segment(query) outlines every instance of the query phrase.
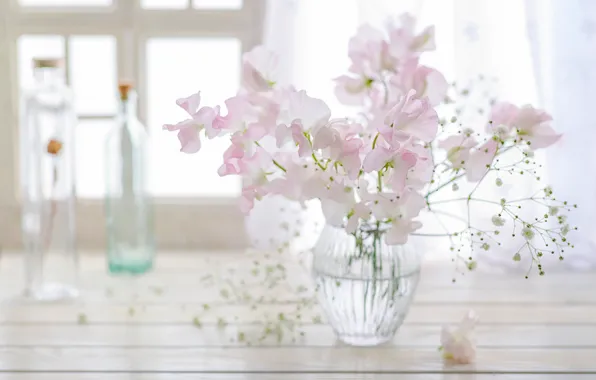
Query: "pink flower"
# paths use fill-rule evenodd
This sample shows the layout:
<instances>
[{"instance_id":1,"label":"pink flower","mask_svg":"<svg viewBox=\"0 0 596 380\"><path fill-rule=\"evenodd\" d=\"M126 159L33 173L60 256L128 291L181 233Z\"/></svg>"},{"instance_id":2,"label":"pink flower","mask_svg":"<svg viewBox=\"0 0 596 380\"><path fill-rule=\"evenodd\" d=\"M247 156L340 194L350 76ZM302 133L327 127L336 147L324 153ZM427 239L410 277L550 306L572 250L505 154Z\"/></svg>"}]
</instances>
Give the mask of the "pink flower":
<instances>
[{"instance_id":1,"label":"pink flower","mask_svg":"<svg viewBox=\"0 0 596 380\"><path fill-rule=\"evenodd\" d=\"M397 75L391 79L391 84L399 90L401 94L407 94L410 89L415 90L418 98L427 97L429 102L432 106L436 106L443 102L446 96L447 92L449 86L444 76L438 71L429 67L419 65L419 58L411 58L404 63Z\"/></svg>"},{"instance_id":2,"label":"pink flower","mask_svg":"<svg viewBox=\"0 0 596 380\"><path fill-rule=\"evenodd\" d=\"M471 310L463 319L457 328L451 328L447 326L444 326L441 333L441 348L444 360L452 363L461 364L470 364L474 362L476 357L476 348L473 335L475 326L478 321L477 315Z\"/></svg>"},{"instance_id":3,"label":"pink flower","mask_svg":"<svg viewBox=\"0 0 596 380\"><path fill-rule=\"evenodd\" d=\"M466 172L466 176L469 181L476 182L482 179L490 167L496 155L498 148L498 142L493 137L474 150L469 154L469 158L465 162L464 167Z\"/></svg>"},{"instance_id":4,"label":"pink flower","mask_svg":"<svg viewBox=\"0 0 596 380\"><path fill-rule=\"evenodd\" d=\"M343 75L335 79L336 86L335 87L335 94L339 102L346 105L358 106L363 105L369 91L374 83L372 79L367 78L364 76L358 77L354 77L346 75Z\"/></svg>"},{"instance_id":5,"label":"pink flower","mask_svg":"<svg viewBox=\"0 0 596 380\"><path fill-rule=\"evenodd\" d=\"M234 134L231 139L231 144L228 148L224 153L223 157L224 161L222 165L218 170L218 174L221 176L232 175L236 175L241 173L240 161L244 158L246 153L244 144L239 134Z\"/></svg>"},{"instance_id":6,"label":"pink flower","mask_svg":"<svg viewBox=\"0 0 596 380\"><path fill-rule=\"evenodd\" d=\"M381 31L369 25L364 25L358 28L357 32L350 40L348 46L348 55L352 61L349 71L364 78L379 79L381 70L394 68L395 64L389 54L389 47L384 35Z\"/></svg>"},{"instance_id":7,"label":"pink flower","mask_svg":"<svg viewBox=\"0 0 596 380\"><path fill-rule=\"evenodd\" d=\"M400 18L399 26L389 24L389 33L390 49L391 55L399 59L405 59L412 56L417 56L421 53L427 51L433 51L436 47L434 37L434 26L426 27L420 34L416 35L415 30L416 25L415 18L409 14L403 14Z\"/></svg>"},{"instance_id":8,"label":"pink flower","mask_svg":"<svg viewBox=\"0 0 596 380\"><path fill-rule=\"evenodd\" d=\"M365 172L379 171L386 167L388 180L392 189L400 193L406 186L406 181L409 170L415 166L417 161L417 155L406 149L399 148L397 149L382 146L379 144L369 153L366 156L363 163L363 168Z\"/></svg>"},{"instance_id":9,"label":"pink flower","mask_svg":"<svg viewBox=\"0 0 596 380\"><path fill-rule=\"evenodd\" d=\"M180 151L186 153L195 153L199 151L201 147L201 143L199 134L201 130L206 129L208 137L212 138L217 136L222 125L222 119L219 115L219 107L212 108L210 107L203 107L199 108L201 99L200 92L185 98L178 99L176 103L189 114L190 118L176 124L167 124L162 127L169 131L178 131L178 136L181 146Z\"/></svg>"},{"instance_id":10,"label":"pink flower","mask_svg":"<svg viewBox=\"0 0 596 380\"><path fill-rule=\"evenodd\" d=\"M242 175L243 183L243 187L241 199L241 208L243 212L247 212L251 210L254 204L255 199L260 200L263 196L267 194L267 186L269 182L268 177L273 165L272 157L261 147L257 147L253 155L249 157L244 157L237 161L238 174Z\"/></svg>"},{"instance_id":11,"label":"pink flower","mask_svg":"<svg viewBox=\"0 0 596 380\"><path fill-rule=\"evenodd\" d=\"M305 90L295 91L289 93L285 106L283 106L279 116L278 123L288 125L297 120L301 121L304 131L308 132L325 124L329 121L331 115L331 111L325 102L319 99L308 96Z\"/></svg>"},{"instance_id":12,"label":"pink flower","mask_svg":"<svg viewBox=\"0 0 596 380\"><path fill-rule=\"evenodd\" d=\"M501 102L496 104L491 108L490 121L487 127L487 132L499 135L500 136L506 136L512 129L515 119L519 112L519 108L511 103Z\"/></svg>"},{"instance_id":13,"label":"pink flower","mask_svg":"<svg viewBox=\"0 0 596 380\"><path fill-rule=\"evenodd\" d=\"M393 145L402 138L403 133L419 139L425 142L430 142L435 138L438 130L438 115L426 98L419 99L415 98L416 90L410 90L385 116L384 121L379 127L379 131L383 137L389 144Z\"/></svg>"},{"instance_id":14,"label":"pink flower","mask_svg":"<svg viewBox=\"0 0 596 380\"><path fill-rule=\"evenodd\" d=\"M279 154L275 159L282 164L286 170L283 176L274 179L269 183L268 188L272 194L279 194L291 200L297 201L302 203L309 199L320 198L326 195L326 188L328 184L328 176L323 177L322 173L313 162L306 164L301 161L294 161L290 159L285 159Z\"/></svg>"},{"instance_id":15,"label":"pink flower","mask_svg":"<svg viewBox=\"0 0 596 380\"><path fill-rule=\"evenodd\" d=\"M361 167L361 158L360 156L364 143L358 135L360 125L348 124L342 124L338 125L330 125L321 127L314 137L313 145L313 149L318 150L329 150L323 154L332 160L340 163L346 172L349 179L354 180L358 177Z\"/></svg>"},{"instance_id":16,"label":"pink flower","mask_svg":"<svg viewBox=\"0 0 596 380\"><path fill-rule=\"evenodd\" d=\"M522 140L529 144L529 148L534 150L536 149L545 148L557 142L561 137L561 135L556 133L550 125L552 118L551 116L542 110L536 109L530 105L526 105L521 108L513 121L514 126L517 128L517 136Z\"/></svg>"},{"instance_id":17,"label":"pink flower","mask_svg":"<svg viewBox=\"0 0 596 380\"><path fill-rule=\"evenodd\" d=\"M470 157L470 150L477 145L477 141L469 133L463 132L465 133L447 137L447 138L438 143L438 147L447 151L447 158L452 164L453 168L458 169L463 167Z\"/></svg>"},{"instance_id":18,"label":"pink flower","mask_svg":"<svg viewBox=\"0 0 596 380\"><path fill-rule=\"evenodd\" d=\"M278 57L262 46L256 46L250 51L244 54L243 58L242 77L242 87L249 92L257 92L268 91L276 84L278 77Z\"/></svg>"}]
</instances>

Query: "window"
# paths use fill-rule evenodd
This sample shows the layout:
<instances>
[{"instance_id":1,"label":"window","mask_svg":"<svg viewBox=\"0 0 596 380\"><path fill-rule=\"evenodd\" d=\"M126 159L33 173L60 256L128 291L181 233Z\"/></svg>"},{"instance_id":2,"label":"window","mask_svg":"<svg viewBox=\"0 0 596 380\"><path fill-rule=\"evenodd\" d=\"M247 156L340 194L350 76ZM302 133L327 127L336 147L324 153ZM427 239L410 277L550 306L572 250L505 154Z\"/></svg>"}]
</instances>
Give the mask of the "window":
<instances>
[{"instance_id":1,"label":"window","mask_svg":"<svg viewBox=\"0 0 596 380\"><path fill-rule=\"evenodd\" d=\"M0 206L0 246L19 247L20 241L18 170L18 121L19 89L31 80L31 59L36 56L65 57L67 81L75 92L79 119L76 133L77 147L78 236L81 247L101 248L104 242L103 207L104 182L103 175L104 150L102 143L117 109L116 98L118 79L133 79L139 94L139 116L152 136L150 165L151 171L151 190L155 199L156 235L161 248L243 248L244 221L236 205L241 183L236 178L220 178L216 173L225 145L223 140L207 141L199 154L190 156L178 152L176 135L161 131L161 124L181 120L184 116L175 104L175 99L201 89L204 101L212 105L236 93L239 84L241 55L261 41L261 27L264 15L264 0L0 0L0 116Z\"/></svg>"}]
</instances>

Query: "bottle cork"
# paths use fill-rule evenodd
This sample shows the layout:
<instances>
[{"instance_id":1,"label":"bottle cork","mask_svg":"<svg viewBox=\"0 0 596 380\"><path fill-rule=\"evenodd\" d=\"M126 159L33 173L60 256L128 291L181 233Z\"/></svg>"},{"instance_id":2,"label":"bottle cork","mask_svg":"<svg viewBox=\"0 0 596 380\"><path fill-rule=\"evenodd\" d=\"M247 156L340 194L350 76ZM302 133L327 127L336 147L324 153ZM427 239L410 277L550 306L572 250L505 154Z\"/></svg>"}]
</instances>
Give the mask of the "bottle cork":
<instances>
[{"instance_id":1,"label":"bottle cork","mask_svg":"<svg viewBox=\"0 0 596 380\"><path fill-rule=\"evenodd\" d=\"M121 100L128 100L129 96L129 94L133 88L133 86L131 82L124 81L120 81L118 85L118 87L120 95Z\"/></svg>"},{"instance_id":2,"label":"bottle cork","mask_svg":"<svg viewBox=\"0 0 596 380\"><path fill-rule=\"evenodd\" d=\"M33 59L33 64L34 68L57 68L62 66L64 61L60 58L40 57L36 57L34 58Z\"/></svg>"}]
</instances>

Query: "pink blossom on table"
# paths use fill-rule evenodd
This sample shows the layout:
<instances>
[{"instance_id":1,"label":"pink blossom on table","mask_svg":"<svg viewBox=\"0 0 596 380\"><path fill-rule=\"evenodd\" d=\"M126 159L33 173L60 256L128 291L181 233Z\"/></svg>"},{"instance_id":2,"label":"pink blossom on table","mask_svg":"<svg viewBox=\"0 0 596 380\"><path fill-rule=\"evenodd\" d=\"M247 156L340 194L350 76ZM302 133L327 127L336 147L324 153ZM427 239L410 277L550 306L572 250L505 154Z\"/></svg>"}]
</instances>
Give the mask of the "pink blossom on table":
<instances>
[{"instance_id":1,"label":"pink blossom on table","mask_svg":"<svg viewBox=\"0 0 596 380\"><path fill-rule=\"evenodd\" d=\"M438 143L438 148L443 149L447 152L447 159L451 162L453 169L458 169L463 168L465 163L470 159L470 150L478 144L475 138L469 132L465 131L461 134L450 136Z\"/></svg>"},{"instance_id":2,"label":"pink blossom on table","mask_svg":"<svg viewBox=\"0 0 596 380\"><path fill-rule=\"evenodd\" d=\"M415 34L416 20L412 15L406 13L399 18L399 22L391 22L388 27L389 31L389 47L391 55L400 59L406 59L412 56L417 56L424 52L432 51L436 49L434 34L435 34L434 26L430 26L426 28L419 34Z\"/></svg>"},{"instance_id":3,"label":"pink blossom on table","mask_svg":"<svg viewBox=\"0 0 596 380\"><path fill-rule=\"evenodd\" d=\"M269 51L264 46L256 46L250 51L244 54L243 58L242 73L242 88L250 92L257 92L268 91L277 83L278 77L278 56Z\"/></svg>"},{"instance_id":4,"label":"pink blossom on table","mask_svg":"<svg viewBox=\"0 0 596 380\"><path fill-rule=\"evenodd\" d=\"M493 137L483 144L472 150L464 165L466 176L469 181L474 182L480 181L488 171L496 155L498 148L498 142Z\"/></svg>"},{"instance_id":5,"label":"pink blossom on table","mask_svg":"<svg viewBox=\"0 0 596 380\"><path fill-rule=\"evenodd\" d=\"M444 326L441 333L441 348L443 359L450 363L459 364L470 364L474 362L476 358L476 345L474 339L474 329L478 321L478 317L473 311L469 311L464 317L458 326L454 328L448 326Z\"/></svg>"},{"instance_id":6,"label":"pink blossom on table","mask_svg":"<svg viewBox=\"0 0 596 380\"><path fill-rule=\"evenodd\" d=\"M449 86L444 76L438 71L426 66L419 65L419 59L415 57L407 60L400 69L397 75L390 78L390 83L400 94L405 95L411 89L415 90L418 98L427 97L429 102L432 106L436 106L443 102L446 96L447 92Z\"/></svg>"},{"instance_id":7,"label":"pink blossom on table","mask_svg":"<svg viewBox=\"0 0 596 380\"><path fill-rule=\"evenodd\" d=\"M552 117L543 110L537 109L530 105L527 105L520 108L520 109L513 121L518 137L523 141L529 143L529 148L533 150L538 149L545 148L556 143L560 139L562 135L556 133L550 124Z\"/></svg>"},{"instance_id":8,"label":"pink blossom on table","mask_svg":"<svg viewBox=\"0 0 596 380\"><path fill-rule=\"evenodd\" d=\"M410 90L407 94L403 96L398 103L394 105L391 109L385 116L383 122L379 126L379 131L383 137L389 144L393 145L402 138L399 133L405 133L424 142L430 142L435 138L438 130L438 116L436 111L430 104L427 98L416 98L416 90Z\"/></svg>"}]
</instances>

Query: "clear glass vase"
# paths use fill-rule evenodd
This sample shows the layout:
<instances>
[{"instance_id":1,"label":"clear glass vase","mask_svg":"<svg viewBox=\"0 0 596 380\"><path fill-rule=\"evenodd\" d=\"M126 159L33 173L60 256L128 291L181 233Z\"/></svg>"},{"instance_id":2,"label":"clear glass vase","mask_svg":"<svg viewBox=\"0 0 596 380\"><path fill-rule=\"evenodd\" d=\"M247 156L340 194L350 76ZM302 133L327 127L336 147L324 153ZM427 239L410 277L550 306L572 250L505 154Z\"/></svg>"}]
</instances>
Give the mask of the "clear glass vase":
<instances>
[{"instance_id":1,"label":"clear glass vase","mask_svg":"<svg viewBox=\"0 0 596 380\"><path fill-rule=\"evenodd\" d=\"M338 338L345 343L356 346L374 346L390 341L395 335L406 316L419 280L420 262L418 255L409 245L386 245L384 237L386 229L373 224L364 226L353 234L349 234L343 229L326 225L314 249L313 268L320 303L328 322L334 330Z\"/></svg>"},{"instance_id":2,"label":"clear glass vase","mask_svg":"<svg viewBox=\"0 0 596 380\"><path fill-rule=\"evenodd\" d=\"M119 88L120 109L114 125L106 140L106 181L107 185L105 203L108 269L112 274L142 274L152 269L155 253L152 206L148 185L147 170L147 155L149 147L149 137L146 129L138 119L136 109L136 95L129 83L120 83Z\"/></svg>"},{"instance_id":3,"label":"clear glass vase","mask_svg":"<svg viewBox=\"0 0 596 380\"><path fill-rule=\"evenodd\" d=\"M32 87L24 91L23 100L21 134L21 176L22 233L25 252L26 284L26 295L38 300L53 301L72 298L78 295L77 279L78 259L76 248L75 211L76 204L74 158L75 149L74 134L76 119L71 90L65 85L60 59L33 59L35 80Z\"/></svg>"}]
</instances>

